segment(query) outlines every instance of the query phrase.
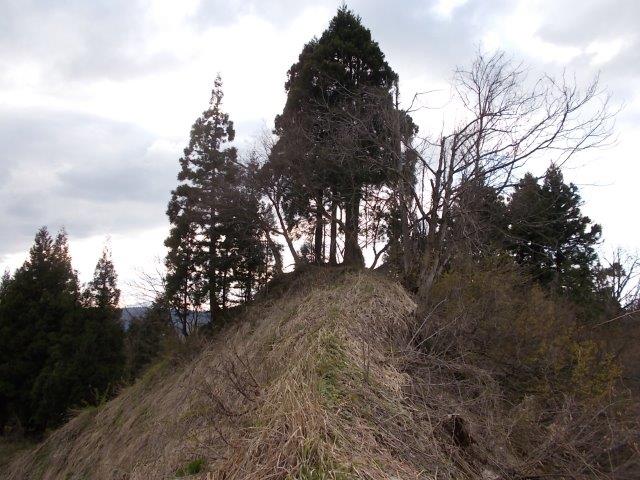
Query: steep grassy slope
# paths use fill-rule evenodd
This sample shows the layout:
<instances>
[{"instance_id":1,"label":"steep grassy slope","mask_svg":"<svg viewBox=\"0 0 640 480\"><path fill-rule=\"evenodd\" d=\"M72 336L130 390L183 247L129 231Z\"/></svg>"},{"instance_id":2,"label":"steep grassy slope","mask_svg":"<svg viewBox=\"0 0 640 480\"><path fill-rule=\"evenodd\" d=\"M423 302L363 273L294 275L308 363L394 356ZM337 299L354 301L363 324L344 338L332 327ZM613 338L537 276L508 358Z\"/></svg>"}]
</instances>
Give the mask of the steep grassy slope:
<instances>
[{"instance_id":1,"label":"steep grassy slope","mask_svg":"<svg viewBox=\"0 0 640 480\"><path fill-rule=\"evenodd\" d=\"M291 475L324 475L368 463L367 450L378 447L372 428L355 419L350 411L365 400L356 398L375 391L392 399L399 394L405 378L393 364L393 339L400 338L407 329L404 321L414 304L399 287L368 274L346 275L327 271L328 277L340 276L336 283L317 272L300 277L277 301L266 300L248 309L242 320L224 331L194 359L181 366L167 360L154 367L144 378L101 407L83 411L34 450L15 461L7 478L129 478L133 479L170 478L193 461L203 460L202 471L225 473L227 478L262 478ZM390 452L379 453L380 465L397 463ZM376 332L365 340L360 338L363 330ZM392 413L408 418L398 405Z\"/></svg>"},{"instance_id":2,"label":"steep grassy slope","mask_svg":"<svg viewBox=\"0 0 640 480\"><path fill-rule=\"evenodd\" d=\"M296 479L539 478L557 470L559 462L574 453L557 447L558 424L543 427L525 406L528 400L514 406L504 402L499 386L486 371L464 363L451 362L416 349L411 314L415 304L399 285L370 272L350 273L334 269L318 269L294 277L279 285L267 298L250 307L191 360L165 360L113 400L97 408L84 411L38 446L14 461L7 474L8 479L165 479L191 475L195 478L238 479ZM562 478L604 477L591 465L584 473Z\"/></svg>"}]
</instances>

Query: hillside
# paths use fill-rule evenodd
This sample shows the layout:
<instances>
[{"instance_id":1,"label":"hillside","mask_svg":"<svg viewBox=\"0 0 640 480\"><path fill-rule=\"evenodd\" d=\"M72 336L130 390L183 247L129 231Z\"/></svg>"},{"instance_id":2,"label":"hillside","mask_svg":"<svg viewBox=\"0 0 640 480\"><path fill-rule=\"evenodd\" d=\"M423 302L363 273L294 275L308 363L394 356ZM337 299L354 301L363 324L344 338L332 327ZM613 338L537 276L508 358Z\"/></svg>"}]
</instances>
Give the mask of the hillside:
<instances>
[{"instance_id":1,"label":"hillside","mask_svg":"<svg viewBox=\"0 0 640 480\"><path fill-rule=\"evenodd\" d=\"M166 479L193 474L192 478L240 479L455 478L609 478L599 473L597 459L583 459L576 446L562 443L563 438L576 433L557 420L545 424L527 406L528 398L518 403L508 402L490 373L472 364L448 363L444 358L416 348L413 336L413 300L399 285L372 272L347 273L339 269L317 269L291 277L272 287L271 293L242 312L241 318L218 333L214 340L191 358L175 356L158 364L114 399L97 408L83 411L39 445L13 461L6 479ZM583 461L584 470L570 473L575 457Z\"/></svg>"}]
</instances>

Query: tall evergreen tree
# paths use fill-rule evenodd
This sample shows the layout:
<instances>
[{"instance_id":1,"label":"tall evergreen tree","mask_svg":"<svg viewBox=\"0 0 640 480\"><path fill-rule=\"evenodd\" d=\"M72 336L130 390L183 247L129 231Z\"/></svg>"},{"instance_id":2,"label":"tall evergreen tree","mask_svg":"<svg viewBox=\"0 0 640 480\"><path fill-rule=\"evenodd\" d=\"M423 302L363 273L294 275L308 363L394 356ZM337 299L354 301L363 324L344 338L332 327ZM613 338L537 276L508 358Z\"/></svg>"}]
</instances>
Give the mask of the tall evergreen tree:
<instances>
[{"instance_id":1,"label":"tall evergreen tree","mask_svg":"<svg viewBox=\"0 0 640 480\"><path fill-rule=\"evenodd\" d=\"M510 226L508 230L509 240L509 248L514 255L517 262L526 267L539 282L572 297L577 300L589 296L593 288L594 268L597 257L594 248L601 235L601 225L591 223L589 217L583 215L580 208L581 202L577 186L565 183L559 167L551 166L546 172L543 183L539 184L533 176L528 174L520 181L511 197L508 210Z\"/></svg>"},{"instance_id":2,"label":"tall evergreen tree","mask_svg":"<svg viewBox=\"0 0 640 480\"><path fill-rule=\"evenodd\" d=\"M297 63L290 68L285 86L288 96L282 115L276 117L276 132L280 138L274 152L275 162L284 159L292 166L293 189L314 213L316 225L314 238L316 257L323 251L321 247L324 210L324 198L329 195L333 211L338 200L345 210L344 232L345 236L344 262L361 265L363 258L358 242L360 211L360 204L367 185L377 185L388 178L390 159L387 152L378 147L379 142L370 140L383 132L379 129L385 122L375 120L378 104L372 109L371 101L392 103L391 91L397 84L397 75L388 65L377 43L372 40L371 32L363 26L360 19L345 7L341 7L320 39L309 42L304 48ZM332 252L335 251L335 224L331 229ZM353 128L353 118L362 118L357 128Z\"/></svg>"},{"instance_id":3,"label":"tall evergreen tree","mask_svg":"<svg viewBox=\"0 0 640 480\"><path fill-rule=\"evenodd\" d=\"M166 244L169 248L166 262L168 269L167 292L173 304L181 305L185 316L204 299L208 298L211 320L215 320L217 313L226 309L231 300L233 290L240 287L238 281L247 286L247 278L240 279L238 275L242 268L246 275L249 258L256 252L255 245L260 242L264 232L258 219L259 204L246 186L244 175L245 166L239 163L236 149L228 144L234 140L235 134L232 121L222 108L223 93L221 80L219 76L215 81L209 107L194 123L189 144L180 160L181 170L178 176L179 184L172 194L167 213L173 228ZM188 333L185 325L182 333Z\"/></svg>"},{"instance_id":4,"label":"tall evergreen tree","mask_svg":"<svg viewBox=\"0 0 640 480\"><path fill-rule=\"evenodd\" d=\"M111 257L111 250L105 246L95 268L94 276L87 286L84 293L84 297L90 307L101 309L117 309L120 297L120 291L117 285L117 275Z\"/></svg>"},{"instance_id":5,"label":"tall evergreen tree","mask_svg":"<svg viewBox=\"0 0 640 480\"><path fill-rule=\"evenodd\" d=\"M202 288L209 300L209 307L212 321L224 303L223 292L228 291L230 274L226 257L221 248L226 236L224 217L227 211L229 193L232 185L236 183L238 175L237 152L235 148L226 145L234 140L235 134L233 123L222 109L223 92L221 79L218 75L215 81L208 109L197 119L192 128L190 141L180 161L181 170L177 178L181 183L173 193L168 212L170 221L175 227L181 220L188 222L179 229L183 232L173 231L182 238L193 225L197 226L197 258L193 265L198 265L203 278ZM176 265L175 273L195 275L194 271L187 272Z\"/></svg>"},{"instance_id":6,"label":"tall evergreen tree","mask_svg":"<svg viewBox=\"0 0 640 480\"><path fill-rule=\"evenodd\" d=\"M16 422L28 430L37 430L49 424L51 415L40 415L36 413L43 409L45 400L38 395L37 385L41 380L45 367L50 364L52 351L57 347L63 326L74 313L79 295L77 276L72 267L68 251L66 234L62 231L54 240L44 226L37 232L27 260L16 272L5 288L0 303L0 399L1 419L5 422Z\"/></svg>"},{"instance_id":7,"label":"tall evergreen tree","mask_svg":"<svg viewBox=\"0 0 640 480\"><path fill-rule=\"evenodd\" d=\"M124 342L124 332L121 322L121 311L119 307L120 291L117 285L117 276L109 248L105 246L95 268L93 277L83 292L84 307L79 314L82 333L74 340L73 371L79 381L73 398L90 403L113 393L114 389L123 378L125 365Z\"/></svg>"}]
</instances>

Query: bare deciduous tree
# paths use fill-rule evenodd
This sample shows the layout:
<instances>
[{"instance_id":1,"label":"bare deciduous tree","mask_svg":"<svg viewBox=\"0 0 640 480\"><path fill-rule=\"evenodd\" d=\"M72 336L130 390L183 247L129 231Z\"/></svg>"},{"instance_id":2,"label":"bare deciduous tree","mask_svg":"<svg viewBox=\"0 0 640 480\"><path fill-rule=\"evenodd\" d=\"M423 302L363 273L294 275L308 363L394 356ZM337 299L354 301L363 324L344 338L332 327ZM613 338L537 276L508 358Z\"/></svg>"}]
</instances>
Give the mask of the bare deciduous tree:
<instances>
[{"instance_id":1,"label":"bare deciduous tree","mask_svg":"<svg viewBox=\"0 0 640 480\"><path fill-rule=\"evenodd\" d=\"M630 253L621 248L617 248L612 252L610 257L605 260L606 264L604 271L611 289L612 296L619 304L623 309L628 310L634 307L640 307L638 303L640 299L640 255Z\"/></svg>"},{"instance_id":2,"label":"bare deciduous tree","mask_svg":"<svg viewBox=\"0 0 640 480\"><path fill-rule=\"evenodd\" d=\"M489 56L479 55L468 70L458 69L455 74L454 93L461 106L460 118L449 133L442 132L436 139L398 137L403 141L402 150L411 150L417 159L418 177L422 180L413 185L407 178L401 178L403 187L412 189L412 200L419 215L412 222L425 224L426 240L421 250L418 295L421 300L426 299L435 279L443 267L444 248L454 212L453 206L469 182L481 181L500 190L510 184L514 171L528 160L543 155L561 165L578 152L605 145L610 140L613 115L609 107L609 97L599 89L597 78L583 91L564 77L560 80L544 75L531 82L521 65L514 65L502 52Z\"/></svg>"},{"instance_id":3,"label":"bare deciduous tree","mask_svg":"<svg viewBox=\"0 0 640 480\"><path fill-rule=\"evenodd\" d=\"M188 295L167 295L167 273L160 258L156 258L155 266L152 271L140 270L136 279L129 282L128 286L134 293L137 299L137 303L141 305L150 305L159 304L166 308L169 315L168 322L178 328L183 336L186 337L197 328L207 316L202 311L200 302L194 303L190 300Z\"/></svg>"}]
</instances>

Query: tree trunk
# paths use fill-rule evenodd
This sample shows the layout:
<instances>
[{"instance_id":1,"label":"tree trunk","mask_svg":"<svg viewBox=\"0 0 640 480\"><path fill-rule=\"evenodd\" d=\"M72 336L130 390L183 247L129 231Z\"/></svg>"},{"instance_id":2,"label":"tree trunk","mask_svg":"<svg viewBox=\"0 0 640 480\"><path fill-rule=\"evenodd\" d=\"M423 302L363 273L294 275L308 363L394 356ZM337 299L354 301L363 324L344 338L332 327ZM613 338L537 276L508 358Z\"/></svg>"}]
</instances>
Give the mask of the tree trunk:
<instances>
[{"instance_id":1,"label":"tree trunk","mask_svg":"<svg viewBox=\"0 0 640 480\"><path fill-rule=\"evenodd\" d=\"M179 305L175 308L171 308L171 304L169 304L169 317L173 326L172 310L176 309L175 310L177 316L180 323L180 331L182 332L182 336L186 338L189 336L189 331L188 327L187 322L189 318L189 288L186 277L182 286L182 300Z\"/></svg>"},{"instance_id":2,"label":"tree trunk","mask_svg":"<svg viewBox=\"0 0 640 480\"><path fill-rule=\"evenodd\" d=\"M432 199L431 206L427 221L428 225L428 231L426 241L426 247L422 258L417 301L416 317L421 320L427 313L428 302L432 287L443 268L443 251L450 222L450 208L453 189L455 159L457 151L457 137L454 137L447 168L439 168L436 174L436 179L432 193ZM441 140L440 165L444 167L445 151L446 143ZM437 208L442 205L440 212ZM441 197L439 193L442 186Z\"/></svg>"},{"instance_id":3,"label":"tree trunk","mask_svg":"<svg viewBox=\"0 0 640 480\"><path fill-rule=\"evenodd\" d=\"M330 237L329 260L329 265L337 265L337 210L338 204L335 192L333 192L331 203L331 214Z\"/></svg>"},{"instance_id":4,"label":"tree trunk","mask_svg":"<svg viewBox=\"0 0 640 480\"><path fill-rule=\"evenodd\" d=\"M209 236L208 240L209 244L208 260L209 264L207 270L210 312L210 318L211 324L213 324L217 313L219 309L216 298L217 282L215 266L215 259L217 251L216 247L217 243L217 236L214 228L214 224L216 216L215 209L211 207L210 212L210 220L211 224L208 230Z\"/></svg>"},{"instance_id":5,"label":"tree trunk","mask_svg":"<svg viewBox=\"0 0 640 480\"><path fill-rule=\"evenodd\" d=\"M246 281L245 288L245 296L244 301L249 303L252 299L252 281L251 276L249 276Z\"/></svg>"},{"instance_id":6,"label":"tree trunk","mask_svg":"<svg viewBox=\"0 0 640 480\"><path fill-rule=\"evenodd\" d=\"M321 264L323 261L323 243L324 223L323 214L324 216L323 197L322 190L318 190L316 194L316 219L314 239L314 259L316 264Z\"/></svg>"},{"instance_id":7,"label":"tree trunk","mask_svg":"<svg viewBox=\"0 0 640 480\"><path fill-rule=\"evenodd\" d=\"M402 273L406 283L410 279L414 256L411 240L409 220L409 211L407 207L410 201L408 191L412 186L409 179L411 175L411 170L413 163L409 161L410 151L402 152L402 133L401 126L402 120L398 114L394 123L394 144L393 148L397 159L396 172L398 176L396 198L398 203L401 223L401 234L400 245L402 249ZM399 102L399 88L396 82L395 97L395 108L396 112L400 113Z\"/></svg>"},{"instance_id":8,"label":"tree trunk","mask_svg":"<svg viewBox=\"0 0 640 480\"><path fill-rule=\"evenodd\" d=\"M183 300L181 308L177 312L181 325L181 329L182 333L185 338L188 336L188 324L189 304L187 290L185 285L185 292L184 290ZM171 318L171 308L169 314ZM173 324L173 321L170 322Z\"/></svg>"},{"instance_id":9,"label":"tree trunk","mask_svg":"<svg viewBox=\"0 0 640 480\"><path fill-rule=\"evenodd\" d=\"M410 203L408 190L412 185L407 185L408 181L405 175L409 173L400 160L399 162L399 173L398 190L396 197L399 209L401 226L400 239L400 244L402 252L402 272L405 282L411 283L411 280L415 281L415 278L412 279L415 273L414 268L414 250L411 235L411 231L408 204Z\"/></svg>"},{"instance_id":10,"label":"tree trunk","mask_svg":"<svg viewBox=\"0 0 640 480\"><path fill-rule=\"evenodd\" d=\"M181 321L181 329L183 337L186 338L188 335L187 324L187 320L185 319Z\"/></svg>"},{"instance_id":11,"label":"tree trunk","mask_svg":"<svg viewBox=\"0 0 640 480\"><path fill-rule=\"evenodd\" d=\"M402 239L401 243L403 254L402 252L403 268L403 275L405 279L411 278L411 272L413 264L412 260L414 257L413 246L411 239L409 221L409 214L406 205L406 197L402 196L401 203L401 231Z\"/></svg>"},{"instance_id":12,"label":"tree trunk","mask_svg":"<svg viewBox=\"0 0 640 480\"><path fill-rule=\"evenodd\" d=\"M209 261L210 263L207 274L209 296L210 314L210 319L212 324L216 318L217 314L220 310L220 307L217 301L217 297L218 279L214 265L215 251L215 241L211 241L210 246Z\"/></svg>"},{"instance_id":13,"label":"tree trunk","mask_svg":"<svg viewBox=\"0 0 640 480\"><path fill-rule=\"evenodd\" d=\"M345 232L345 239L344 264L349 266L364 267L364 258L358 242L359 230L359 209L361 197L361 192L358 186L352 193L346 204L346 211L344 228Z\"/></svg>"},{"instance_id":14,"label":"tree trunk","mask_svg":"<svg viewBox=\"0 0 640 480\"><path fill-rule=\"evenodd\" d=\"M227 272L225 271L223 275L222 282L222 312L226 311L227 295Z\"/></svg>"},{"instance_id":15,"label":"tree trunk","mask_svg":"<svg viewBox=\"0 0 640 480\"><path fill-rule=\"evenodd\" d=\"M282 255L278 246L273 240L270 235L267 229L265 229L266 240L269 248L271 251L274 258L274 270L276 274L282 273L283 268L283 264Z\"/></svg>"},{"instance_id":16,"label":"tree trunk","mask_svg":"<svg viewBox=\"0 0 640 480\"><path fill-rule=\"evenodd\" d=\"M294 244L290 237L288 232L286 223L283 217L278 204L272 196L268 196L274 208L280 227L283 236L291 254L296 267L300 265L301 261L299 256L296 251Z\"/></svg>"},{"instance_id":17,"label":"tree trunk","mask_svg":"<svg viewBox=\"0 0 640 480\"><path fill-rule=\"evenodd\" d=\"M209 279L208 277L209 285L209 293L210 315L210 320L213 325L216 315L218 311L218 305L216 300L215 273L209 272Z\"/></svg>"},{"instance_id":18,"label":"tree trunk","mask_svg":"<svg viewBox=\"0 0 640 480\"><path fill-rule=\"evenodd\" d=\"M434 248L428 246L428 249L424 256L422 261L423 265L419 280L419 286L417 296L417 300L416 317L421 321L427 313L427 308L430 294L438 272L440 263L440 252Z\"/></svg>"}]
</instances>

